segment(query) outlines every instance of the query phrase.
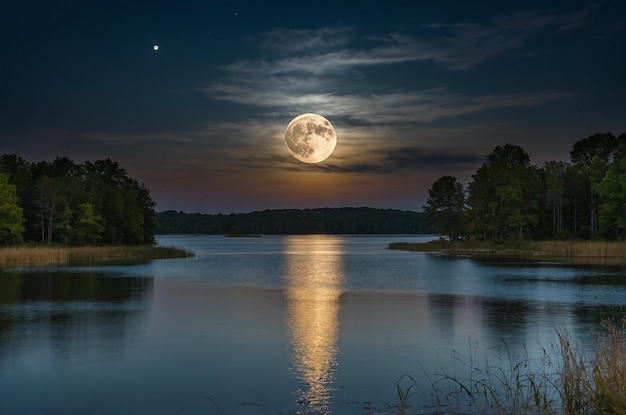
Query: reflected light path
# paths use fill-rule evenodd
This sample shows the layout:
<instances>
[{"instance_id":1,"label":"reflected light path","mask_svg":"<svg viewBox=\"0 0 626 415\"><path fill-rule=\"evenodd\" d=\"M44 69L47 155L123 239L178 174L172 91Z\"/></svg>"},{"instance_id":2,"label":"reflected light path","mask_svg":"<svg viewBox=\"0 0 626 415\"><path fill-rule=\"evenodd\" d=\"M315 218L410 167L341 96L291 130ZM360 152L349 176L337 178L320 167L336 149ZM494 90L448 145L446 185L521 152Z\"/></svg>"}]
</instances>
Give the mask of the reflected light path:
<instances>
[{"instance_id":1,"label":"reflected light path","mask_svg":"<svg viewBox=\"0 0 626 415\"><path fill-rule=\"evenodd\" d=\"M339 327L338 321L339 303L343 278L343 264L341 239L331 236L321 235L304 239L297 236L286 238L285 250L286 310L286 321L291 347L291 357L294 373L300 380L302 387L298 392L298 403L317 413L325 414L330 413L330 394L334 378L334 371L337 361L337 342Z\"/></svg>"}]
</instances>

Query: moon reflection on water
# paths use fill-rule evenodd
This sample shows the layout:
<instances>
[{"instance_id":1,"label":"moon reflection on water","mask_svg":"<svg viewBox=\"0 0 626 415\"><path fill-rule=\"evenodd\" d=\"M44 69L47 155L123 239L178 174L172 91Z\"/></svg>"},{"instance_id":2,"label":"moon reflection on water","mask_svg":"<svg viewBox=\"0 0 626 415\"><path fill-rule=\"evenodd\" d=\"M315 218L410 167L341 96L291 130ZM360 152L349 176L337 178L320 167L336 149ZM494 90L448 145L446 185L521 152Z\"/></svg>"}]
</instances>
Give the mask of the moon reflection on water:
<instances>
[{"instance_id":1,"label":"moon reflection on water","mask_svg":"<svg viewBox=\"0 0 626 415\"><path fill-rule=\"evenodd\" d=\"M343 263L339 240L328 236L320 236L305 253L290 253L290 244L297 243L298 237L287 238L285 266L285 278L287 287L285 293L287 302L286 319L291 348L291 356L294 373L302 383L302 389L298 390L298 404L314 409L318 413L330 413L330 396L334 379L338 350L337 343L339 328L338 314L340 307L339 303L343 278Z\"/></svg>"}]
</instances>

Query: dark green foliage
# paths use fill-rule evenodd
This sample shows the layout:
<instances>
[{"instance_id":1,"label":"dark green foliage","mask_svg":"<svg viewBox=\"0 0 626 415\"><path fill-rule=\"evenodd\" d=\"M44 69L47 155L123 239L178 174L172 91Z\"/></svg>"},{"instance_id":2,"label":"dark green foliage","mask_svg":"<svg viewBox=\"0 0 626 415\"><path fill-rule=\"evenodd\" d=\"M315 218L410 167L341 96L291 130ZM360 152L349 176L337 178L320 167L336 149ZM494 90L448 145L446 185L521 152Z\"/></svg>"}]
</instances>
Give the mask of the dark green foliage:
<instances>
[{"instance_id":1,"label":"dark green foliage","mask_svg":"<svg viewBox=\"0 0 626 415\"><path fill-rule=\"evenodd\" d=\"M542 171L543 179L545 183L546 200L546 207L550 212L551 231L553 235L558 235L562 232L564 220L563 219L563 209L565 190L565 181L566 173L570 165L561 161L547 161Z\"/></svg>"},{"instance_id":2,"label":"dark green foliage","mask_svg":"<svg viewBox=\"0 0 626 415\"><path fill-rule=\"evenodd\" d=\"M160 212L156 214L157 227L156 232L161 234L188 233L247 235L265 234L404 234L425 233L427 230L424 224L422 213L387 209L362 208L337 208L265 210L250 213L225 215L191 214L173 211Z\"/></svg>"},{"instance_id":3,"label":"dark green foliage","mask_svg":"<svg viewBox=\"0 0 626 415\"><path fill-rule=\"evenodd\" d=\"M612 133L596 134L575 142L571 152L571 163L560 161L549 161L540 169L530 164L530 157L521 147L509 144L495 147L474 175L468 186L465 214L465 231L460 237L499 241L515 238L550 239L583 239L598 238L623 240L626 236L626 133L616 137ZM438 234L450 236L445 226L447 211L440 206L445 206L446 193L441 187L447 183L447 192L452 192L453 177L447 175L446 183L437 181L429 192L429 206L425 207L427 224L431 224Z\"/></svg>"},{"instance_id":4,"label":"dark green foliage","mask_svg":"<svg viewBox=\"0 0 626 415\"><path fill-rule=\"evenodd\" d=\"M77 245L96 245L100 243L102 239L102 232L104 231L104 227L102 223L102 216L95 214L94 207L91 202L86 202L78 206L79 210L73 231L73 239Z\"/></svg>"},{"instance_id":5,"label":"dark green foliage","mask_svg":"<svg viewBox=\"0 0 626 415\"><path fill-rule=\"evenodd\" d=\"M51 162L29 163L17 156L4 154L0 159L0 171L8 175L10 183L15 186L19 206L23 212L23 240L29 242L53 243L66 245L89 244L120 244L133 245L153 243L155 226L154 215L154 203L144 185L127 176L127 171L111 160L100 160L93 163L76 164L66 157L58 157Z\"/></svg>"},{"instance_id":6,"label":"dark green foliage","mask_svg":"<svg viewBox=\"0 0 626 415\"><path fill-rule=\"evenodd\" d=\"M15 185L9 183L8 175L0 172L0 246L18 243L22 242L23 222L22 209L18 204Z\"/></svg>"},{"instance_id":7,"label":"dark green foliage","mask_svg":"<svg viewBox=\"0 0 626 415\"><path fill-rule=\"evenodd\" d=\"M12 154L5 154L0 159L0 171L7 173L9 176L9 181L16 186L16 191L19 203L23 211L24 223L23 221L24 230L23 234L24 240L30 241L35 240L41 240L41 228L37 205L38 200L35 196L37 191L34 165L31 165L22 158Z\"/></svg>"},{"instance_id":8,"label":"dark green foliage","mask_svg":"<svg viewBox=\"0 0 626 415\"><path fill-rule=\"evenodd\" d=\"M424 209L426 224L437 234L446 236L452 240L458 239L463 234L465 203L465 196L462 184L458 182L456 178L452 176L444 176L436 180L429 192L429 198Z\"/></svg>"},{"instance_id":9,"label":"dark green foliage","mask_svg":"<svg viewBox=\"0 0 626 415\"><path fill-rule=\"evenodd\" d=\"M589 167L593 165L596 160L600 161L602 165L607 166L616 152L623 146L624 142L623 134L619 137L615 137L611 132L594 134L584 139L577 141L570 152L572 163L584 167Z\"/></svg>"},{"instance_id":10,"label":"dark green foliage","mask_svg":"<svg viewBox=\"0 0 626 415\"><path fill-rule=\"evenodd\" d=\"M626 138L625 133L616 138L612 133L608 132L603 134L599 133L580 140L575 143L570 153L572 162L578 169L587 182L586 194L587 198L582 204L582 208L585 212L588 219L589 236L594 237L598 229L598 213L601 201L598 199L597 190L597 186L603 179L615 155L623 148L626 143Z\"/></svg>"},{"instance_id":11,"label":"dark green foliage","mask_svg":"<svg viewBox=\"0 0 626 415\"><path fill-rule=\"evenodd\" d=\"M109 243L137 244L153 242L153 238L155 226L154 217L154 208L155 204L150 197L148 189L142 184L128 177L125 170L116 163L108 159L85 164L85 174L89 184L86 189L92 200L97 212L101 213L104 226L103 239Z\"/></svg>"},{"instance_id":12,"label":"dark green foliage","mask_svg":"<svg viewBox=\"0 0 626 415\"><path fill-rule=\"evenodd\" d=\"M625 212L626 206L626 149L622 148L615 156L613 161L608 167L605 175L599 183L595 183L593 189L597 194L600 201L598 216L599 222L599 233L604 237L608 239L614 239L623 238L626 232L626 216Z\"/></svg>"},{"instance_id":13,"label":"dark green foliage","mask_svg":"<svg viewBox=\"0 0 626 415\"><path fill-rule=\"evenodd\" d=\"M560 239L577 237L586 239L591 236L591 231L589 218L590 188L588 180L585 174L578 166L571 164L567 164L563 179L564 183L563 193L561 201L562 205L562 224L560 230L557 234L546 233L546 237L557 237Z\"/></svg>"},{"instance_id":14,"label":"dark green foliage","mask_svg":"<svg viewBox=\"0 0 626 415\"><path fill-rule=\"evenodd\" d=\"M522 239L532 233L539 223L540 204L542 185L538 169L530 164L530 160L528 154L518 146L507 144L503 146L497 146L487 157L487 161L481 166L473 177L473 181L469 185L469 194L467 200L469 208L468 213L470 224L470 231L478 237L485 239L495 239L518 238Z\"/></svg>"}]
</instances>

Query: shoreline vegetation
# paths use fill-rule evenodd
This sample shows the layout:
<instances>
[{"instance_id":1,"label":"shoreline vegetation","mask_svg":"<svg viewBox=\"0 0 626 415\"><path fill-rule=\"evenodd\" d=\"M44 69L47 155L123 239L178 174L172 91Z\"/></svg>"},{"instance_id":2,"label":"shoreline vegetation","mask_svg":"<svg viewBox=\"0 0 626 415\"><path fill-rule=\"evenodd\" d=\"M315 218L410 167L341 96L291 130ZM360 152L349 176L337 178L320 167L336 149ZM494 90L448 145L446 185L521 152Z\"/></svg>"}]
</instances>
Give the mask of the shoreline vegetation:
<instances>
[{"instance_id":1,"label":"shoreline vegetation","mask_svg":"<svg viewBox=\"0 0 626 415\"><path fill-rule=\"evenodd\" d=\"M543 349L543 355L532 357L525 353L521 356L513 355L503 340L502 346L489 351L481 350L477 346L470 347L469 355L465 356L456 351L454 358L458 364L472 369L468 377L460 377L444 373L436 374L432 381L431 400L419 413L440 414L561 414L567 415L590 414L626 414L626 321L602 320L600 330L595 333L595 345L591 339L586 342L573 336L564 326L557 329L558 343ZM397 381L400 415L417 413L407 410L410 396L418 392L416 383L412 377L405 375ZM425 396L425 391L418 391ZM541 363L537 369L537 361Z\"/></svg>"},{"instance_id":2,"label":"shoreline vegetation","mask_svg":"<svg viewBox=\"0 0 626 415\"><path fill-rule=\"evenodd\" d=\"M484 256L519 257L526 259L550 259L576 262L585 261L608 261L626 263L626 242L580 241L537 241L513 240L500 242L468 240L458 241L449 241L440 239L423 243L415 242L395 242L388 245L389 249L447 254L452 256L457 255Z\"/></svg>"},{"instance_id":3,"label":"shoreline vegetation","mask_svg":"<svg viewBox=\"0 0 626 415\"><path fill-rule=\"evenodd\" d=\"M0 248L0 268L32 266L60 266L90 263L103 263L133 261L144 261L156 259L179 258L188 258L194 256L194 252L175 247L148 245L140 245L138 246L99 246L65 247L34 246L28 247L6 247Z\"/></svg>"}]
</instances>

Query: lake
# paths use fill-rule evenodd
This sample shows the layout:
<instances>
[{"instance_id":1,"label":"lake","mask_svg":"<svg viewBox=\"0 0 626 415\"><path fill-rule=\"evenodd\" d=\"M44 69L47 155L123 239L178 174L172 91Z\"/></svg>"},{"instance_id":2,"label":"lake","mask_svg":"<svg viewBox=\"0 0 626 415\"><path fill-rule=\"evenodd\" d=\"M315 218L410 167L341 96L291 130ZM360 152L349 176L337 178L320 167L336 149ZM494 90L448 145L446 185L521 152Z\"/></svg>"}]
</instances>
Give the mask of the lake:
<instances>
[{"instance_id":1,"label":"lake","mask_svg":"<svg viewBox=\"0 0 626 415\"><path fill-rule=\"evenodd\" d=\"M139 264L16 269L0 271L0 414L341 414L390 413L399 402L395 383L414 379L417 387L409 402L415 412L429 401L433 381L444 372L462 378L477 356L487 356L494 364L523 360L539 368L557 340L557 329L567 328L577 338L592 340L602 318L625 318L626 268L613 265L585 265L447 256L385 249L391 241L426 241L433 237L414 235L366 236L309 235L232 238L217 236L157 237L159 245L184 247L197 253L195 258L158 260Z\"/></svg>"}]
</instances>

